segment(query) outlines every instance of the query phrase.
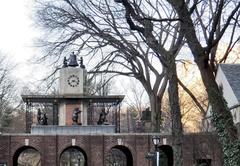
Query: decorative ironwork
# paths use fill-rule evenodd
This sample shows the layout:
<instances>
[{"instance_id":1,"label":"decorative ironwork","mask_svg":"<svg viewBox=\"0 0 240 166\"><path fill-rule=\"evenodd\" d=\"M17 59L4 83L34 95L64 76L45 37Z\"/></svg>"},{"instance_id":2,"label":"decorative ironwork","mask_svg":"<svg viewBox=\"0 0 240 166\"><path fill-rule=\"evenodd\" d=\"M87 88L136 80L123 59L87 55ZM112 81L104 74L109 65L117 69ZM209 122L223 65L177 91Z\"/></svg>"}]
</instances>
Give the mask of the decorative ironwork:
<instances>
[{"instance_id":1,"label":"decorative ironwork","mask_svg":"<svg viewBox=\"0 0 240 166\"><path fill-rule=\"evenodd\" d=\"M109 110L109 112L104 121L110 124L115 126L115 130L116 132L120 132L120 103L124 97L124 96L120 95L101 96L94 96L89 95L89 96L84 95L74 96L49 95L22 95L23 101L26 102L26 131L29 132L31 131L31 125L33 124L33 120L36 121L38 124L37 115L37 109L33 109L33 107L38 108L43 105L45 110L47 106L47 110L43 111L46 112L48 116L48 120L47 121L48 125L58 125L59 108L59 104L65 101L74 101L74 102L79 100L83 103L89 103L86 112L87 110L87 125L97 125L101 111L103 108L107 110ZM31 115L34 113L36 116ZM50 107L52 107L52 111L51 109ZM34 120L34 116L36 119Z\"/></svg>"},{"instance_id":2,"label":"decorative ironwork","mask_svg":"<svg viewBox=\"0 0 240 166\"><path fill-rule=\"evenodd\" d=\"M127 156L120 150L116 148L113 148L106 157L106 166L127 166Z\"/></svg>"},{"instance_id":3,"label":"decorative ironwork","mask_svg":"<svg viewBox=\"0 0 240 166\"><path fill-rule=\"evenodd\" d=\"M71 147L71 148L68 149L63 152L60 158L60 166L72 165L83 166L87 165L86 162L86 160L83 153L81 151L76 148Z\"/></svg>"}]
</instances>

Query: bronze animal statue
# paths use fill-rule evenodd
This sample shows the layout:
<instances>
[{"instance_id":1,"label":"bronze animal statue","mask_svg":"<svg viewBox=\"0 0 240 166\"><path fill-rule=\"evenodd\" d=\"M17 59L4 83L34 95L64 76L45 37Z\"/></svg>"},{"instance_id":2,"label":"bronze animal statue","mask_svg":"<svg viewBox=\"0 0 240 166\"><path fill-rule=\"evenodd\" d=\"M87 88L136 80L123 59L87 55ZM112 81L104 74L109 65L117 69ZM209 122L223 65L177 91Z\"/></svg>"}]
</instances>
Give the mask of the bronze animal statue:
<instances>
[{"instance_id":1,"label":"bronze animal statue","mask_svg":"<svg viewBox=\"0 0 240 166\"><path fill-rule=\"evenodd\" d=\"M81 126L81 123L78 123L78 114L81 113L81 109L80 111L79 108L74 108L72 115L72 119L73 123L71 124L75 125L79 125L80 124Z\"/></svg>"}]
</instances>

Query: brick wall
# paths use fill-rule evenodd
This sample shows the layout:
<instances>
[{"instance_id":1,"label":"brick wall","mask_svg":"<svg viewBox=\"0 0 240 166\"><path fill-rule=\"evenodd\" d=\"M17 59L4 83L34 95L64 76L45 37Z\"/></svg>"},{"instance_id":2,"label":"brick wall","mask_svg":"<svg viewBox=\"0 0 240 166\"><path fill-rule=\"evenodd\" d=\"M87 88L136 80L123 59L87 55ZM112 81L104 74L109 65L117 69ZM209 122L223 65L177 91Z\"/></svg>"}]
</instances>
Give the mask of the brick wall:
<instances>
[{"instance_id":1,"label":"brick wall","mask_svg":"<svg viewBox=\"0 0 240 166\"><path fill-rule=\"evenodd\" d=\"M39 136L35 135L0 135L0 163L6 163L10 166L14 165L13 164L13 158L15 154L18 149L27 145L36 149L41 155L41 161L42 165L47 166L51 166L58 165L60 156L64 150L72 146L76 146L80 148L86 154L87 158L88 166L104 166L104 158L113 147L119 146L123 146L131 152L133 160L133 166L150 166L151 162L145 159L145 155L150 151L154 149L151 140L151 135L145 134L115 134L113 135L55 135L51 136L43 135ZM193 135L184 135L184 142L183 152L184 160L184 166L193 166L195 159L212 159L212 166L221 166L221 155L219 145L216 140L215 136L208 134L197 134ZM161 144L163 144L163 138L166 138L167 144L171 146L171 137L166 135L161 135Z\"/></svg>"}]
</instances>

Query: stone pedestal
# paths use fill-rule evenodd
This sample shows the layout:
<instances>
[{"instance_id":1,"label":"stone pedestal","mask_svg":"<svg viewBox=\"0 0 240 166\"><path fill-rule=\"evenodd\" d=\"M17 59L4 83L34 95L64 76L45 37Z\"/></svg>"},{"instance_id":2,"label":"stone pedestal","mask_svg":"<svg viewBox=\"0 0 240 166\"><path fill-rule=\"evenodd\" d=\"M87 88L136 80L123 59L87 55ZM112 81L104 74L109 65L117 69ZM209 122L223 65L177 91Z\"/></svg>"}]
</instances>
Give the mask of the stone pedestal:
<instances>
[{"instance_id":1,"label":"stone pedestal","mask_svg":"<svg viewBox=\"0 0 240 166\"><path fill-rule=\"evenodd\" d=\"M54 125L42 126L38 125L40 126L32 126L31 130L31 134L42 135L69 135L76 135L81 134L79 135L86 134L100 134L115 133L115 126L113 125L98 125L92 126L94 125L84 126L75 125L73 126L58 126Z\"/></svg>"}]
</instances>

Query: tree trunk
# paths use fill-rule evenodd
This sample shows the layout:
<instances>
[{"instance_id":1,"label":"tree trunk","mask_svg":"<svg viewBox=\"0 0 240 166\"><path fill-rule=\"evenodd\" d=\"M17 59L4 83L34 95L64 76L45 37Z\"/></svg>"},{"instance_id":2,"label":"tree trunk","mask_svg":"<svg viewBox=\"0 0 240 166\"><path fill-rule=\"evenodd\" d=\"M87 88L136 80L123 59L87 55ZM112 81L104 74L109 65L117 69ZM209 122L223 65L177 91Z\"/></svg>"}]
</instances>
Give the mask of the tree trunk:
<instances>
[{"instance_id":1,"label":"tree trunk","mask_svg":"<svg viewBox=\"0 0 240 166\"><path fill-rule=\"evenodd\" d=\"M210 105L211 103L212 109L212 119L211 119L213 124L216 129L220 142L221 143L224 155L224 165L231 166L233 166L240 165L240 151L239 147L240 143L239 144L237 129L234 124L233 119L233 118L225 100L222 95L219 89L214 77L213 72L208 64L206 64L204 60L200 59L197 59L196 62L200 71L203 82L206 88L206 89L208 96Z\"/></svg>"},{"instance_id":2,"label":"tree trunk","mask_svg":"<svg viewBox=\"0 0 240 166\"><path fill-rule=\"evenodd\" d=\"M160 132L161 120L161 98L155 94L151 93L149 96L150 100L151 114L151 120L152 132L158 133Z\"/></svg>"},{"instance_id":3,"label":"tree trunk","mask_svg":"<svg viewBox=\"0 0 240 166\"><path fill-rule=\"evenodd\" d=\"M187 6L184 1L174 0L167 0L174 8L177 12L179 17L181 20L181 26L189 47L193 55L195 61L200 71L202 79L208 95L209 101L212 107L212 120L213 124L216 129L223 150L224 156L224 165L229 166L235 166L240 165L240 142L238 141L236 128L234 125L232 116L230 111L227 106L226 102L223 97L219 90L213 74L213 70L209 67L209 56L207 52L201 45L196 35L195 29L192 21L190 12L188 11Z\"/></svg>"},{"instance_id":4,"label":"tree trunk","mask_svg":"<svg viewBox=\"0 0 240 166\"><path fill-rule=\"evenodd\" d=\"M182 158L182 151L183 135L181 119L181 115L179 101L178 85L177 76L176 65L173 61L169 67L168 75L169 79L169 84L168 91L170 107L171 116L172 124L172 134L173 150L174 162L174 166L182 166L183 163Z\"/></svg>"}]
</instances>

